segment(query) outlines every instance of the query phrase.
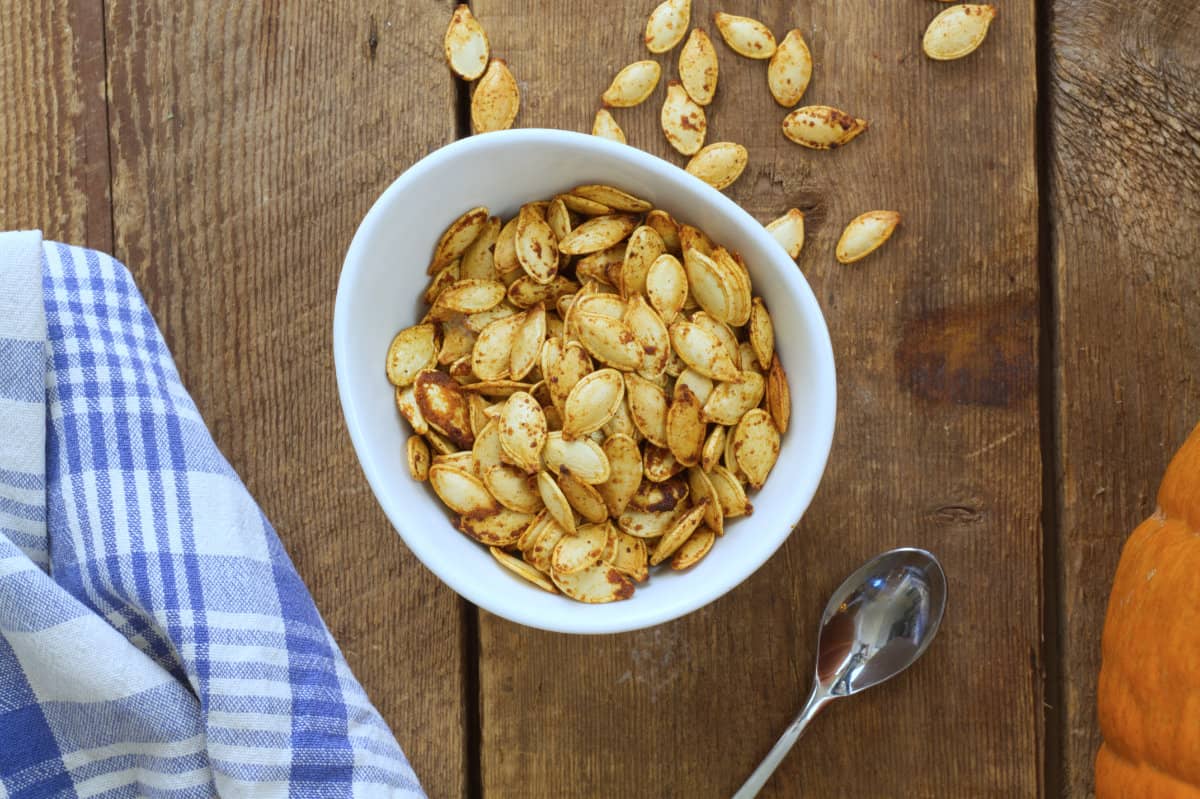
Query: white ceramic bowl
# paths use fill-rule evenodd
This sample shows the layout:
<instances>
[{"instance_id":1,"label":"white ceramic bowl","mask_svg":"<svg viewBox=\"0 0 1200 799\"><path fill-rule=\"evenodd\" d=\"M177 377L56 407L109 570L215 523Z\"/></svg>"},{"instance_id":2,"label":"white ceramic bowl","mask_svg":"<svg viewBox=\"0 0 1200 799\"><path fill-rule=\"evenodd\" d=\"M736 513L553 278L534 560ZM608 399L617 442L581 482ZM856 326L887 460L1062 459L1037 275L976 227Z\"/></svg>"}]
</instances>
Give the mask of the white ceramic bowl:
<instances>
[{"instance_id":1,"label":"white ceramic bowl","mask_svg":"<svg viewBox=\"0 0 1200 799\"><path fill-rule=\"evenodd\" d=\"M415 164L384 191L361 223L346 256L339 283L334 318L334 350L339 394L348 428L366 477L389 519L418 558L455 591L478 606L515 622L548 630L577 633L604 633L634 630L677 618L713 601L746 579L778 549L808 507L824 470L835 422L835 371L829 335L816 299L794 262L757 221L727 197L676 166L634 148L584 134L550 130L526 129L472 136L438 150ZM407 473L404 443L410 432L393 405L393 392L384 374L385 353L395 332L418 321L427 263L443 229L466 209L481 205L508 219L526 202L547 197L583 183L613 184L648 200L744 256L757 294L765 298L774 320L777 349L791 384L792 416L778 462L761 492L751 495L754 514L731 521L707 558L687 572L656 571L630 600L603 605L587 605L541 591L500 567L483 547L457 532L430 487L414 482Z\"/></svg>"}]
</instances>

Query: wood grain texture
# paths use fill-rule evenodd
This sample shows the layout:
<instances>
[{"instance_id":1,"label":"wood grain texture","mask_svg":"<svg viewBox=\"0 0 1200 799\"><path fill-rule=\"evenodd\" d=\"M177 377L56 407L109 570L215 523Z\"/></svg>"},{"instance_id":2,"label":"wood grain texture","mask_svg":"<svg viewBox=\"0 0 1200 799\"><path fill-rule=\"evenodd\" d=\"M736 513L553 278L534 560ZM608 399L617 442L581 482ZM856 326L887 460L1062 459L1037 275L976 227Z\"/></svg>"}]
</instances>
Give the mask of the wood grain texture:
<instances>
[{"instance_id":1,"label":"wood grain texture","mask_svg":"<svg viewBox=\"0 0 1200 799\"><path fill-rule=\"evenodd\" d=\"M0 151L0 230L39 228L48 238L107 250L112 242L106 109L103 21L100 4L76 0L30 3L19 0L0 1Z\"/></svg>"},{"instance_id":2,"label":"wood grain texture","mask_svg":"<svg viewBox=\"0 0 1200 799\"><path fill-rule=\"evenodd\" d=\"M1112 578L1123 542L1136 523L1153 511L1157 487L1168 461L1200 417L1200 388L1195 367L1200 361L1200 331L1194 321L1200 293L1195 248L1200 233L1200 6L1179 0L1152 0L1146 3L1057 0L1052 18L1050 74L1050 232L1057 303L1058 448L1062 634L1064 794L1074 797L1092 794L1092 767L1099 740L1095 709L1101 631Z\"/></svg>"},{"instance_id":3,"label":"wood grain texture","mask_svg":"<svg viewBox=\"0 0 1200 799\"><path fill-rule=\"evenodd\" d=\"M485 796L728 796L793 716L809 686L817 618L828 594L860 561L892 545L925 544L943 557L951 585L950 615L928 657L905 677L828 711L784 765L763 796L1031 796L1040 793L1043 720L1040 653L1041 552L1037 385L1038 303L1034 3L1007 4L981 51L959 62L935 65L920 54L920 35L940 8L933 4L854 1L826 4L747 2L725 9L760 17L781 37L790 26L802 28L814 53L816 75L803 102L833 104L872 121L868 133L834 153L805 151L781 137L783 113L768 94L764 63L745 61L717 42L722 77L708 116L709 141L735 140L749 147L750 167L728 193L764 222L794 205L808 213L809 240L799 261L829 320L840 371L838 430L828 472L813 508L780 553L732 594L685 619L644 632L598 639L531 632L486 615L481 619L482 775ZM551 5L524 0L475 0L473 7L525 92L517 125L589 130L599 95L621 65L648 56L640 41L651 2L596 6L576 0ZM885 249L852 267L839 266L831 254L843 224L872 207L899 209L905 222ZM613 112L633 144L682 164L659 133L660 86L645 105ZM709 17L717 4L696 0L693 19L715 36ZM678 49L662 58L665 79L675 76Z\"/></svg>"},{"instance_id":4,"label":"wood grain texture","mask_svg":"<svg viewBox=\"0 0 1200 799\"><path fill-rule=\"evenodd\" d=\"M440 38L450 3L320 2L232 4L115 1L106 4L114 168L115 254L132 268L193 395L217 442L273 523L356 674L398 737L427 789L435 796L461 796L466 782L460 601L405 549L373 499L357 465L339 410L329 343L336 284L344 253L361 217L383 188L409 164L455 137L455 90L441 63Z\"/></svg>"}]
</instances>

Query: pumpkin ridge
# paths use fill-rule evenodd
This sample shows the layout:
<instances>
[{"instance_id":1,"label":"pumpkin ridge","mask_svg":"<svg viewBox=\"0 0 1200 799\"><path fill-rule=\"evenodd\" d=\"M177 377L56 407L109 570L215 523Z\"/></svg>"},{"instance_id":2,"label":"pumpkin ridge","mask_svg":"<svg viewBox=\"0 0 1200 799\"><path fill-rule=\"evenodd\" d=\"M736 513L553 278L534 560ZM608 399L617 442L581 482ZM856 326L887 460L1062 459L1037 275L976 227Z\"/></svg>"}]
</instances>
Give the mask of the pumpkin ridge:
<instances>
[{"instance_id":1,"label":"pumpkin ridge","mask_svg":"<svg viewBox=\"0 0 1200 799\"><path fill-rule=\"evenodd\" d=\"M1200 658L1200 602L1195 601L1200 573L1200 429L1198 425L1168 466L1157 496L1158 508L1136 528L1124 546L1111 590L1102 639L1102 660L1098 696L1099 723L1105 740L1095 758L1096 799L1200 799Z\"/></svg>"}]
</instances>

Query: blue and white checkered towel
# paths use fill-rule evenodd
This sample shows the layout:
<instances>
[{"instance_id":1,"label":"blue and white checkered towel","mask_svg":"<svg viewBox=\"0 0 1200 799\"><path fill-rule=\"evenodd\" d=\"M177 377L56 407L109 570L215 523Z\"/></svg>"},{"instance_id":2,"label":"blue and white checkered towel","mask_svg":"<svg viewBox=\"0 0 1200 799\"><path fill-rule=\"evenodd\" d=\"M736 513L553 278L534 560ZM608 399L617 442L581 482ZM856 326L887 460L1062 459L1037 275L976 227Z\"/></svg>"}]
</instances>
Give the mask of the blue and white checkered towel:
<instances>
[{"instance_id":1,"label":"blue and white checkered towel","mask_svg":"<svg viewBox=\"0 0 1200 799\"><path fill-rule=\"evenodd\" d=\"M0 234L0 797L423 796L419 784L389 730L354 678L271 527L216 447L178 377L169 353L139 293L121 263L94 251L43 242L39 233Z\"/></svg>"}]
</instances>

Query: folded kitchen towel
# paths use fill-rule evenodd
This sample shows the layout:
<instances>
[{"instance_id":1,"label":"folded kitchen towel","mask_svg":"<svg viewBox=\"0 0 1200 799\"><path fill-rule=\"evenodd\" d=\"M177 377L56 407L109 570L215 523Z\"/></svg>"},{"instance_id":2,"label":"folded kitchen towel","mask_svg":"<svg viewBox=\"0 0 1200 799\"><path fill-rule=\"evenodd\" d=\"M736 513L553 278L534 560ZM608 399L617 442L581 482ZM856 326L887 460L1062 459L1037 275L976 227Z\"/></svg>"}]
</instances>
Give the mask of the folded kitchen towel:
<instances>
[{"instance_id":1,"label":"folded kitchen towel","mask_svg":"<svg viewBox=\"0 0 1200 799\"><path fill-rule=\"evenodd\" d=\"M215 445L179 379L162 337L124 266L102 253L43 241L39 233L0 233L0 797L423 796L418 782L389 730L354 678L271 527Z\"/></svg>"}]
</instances>

